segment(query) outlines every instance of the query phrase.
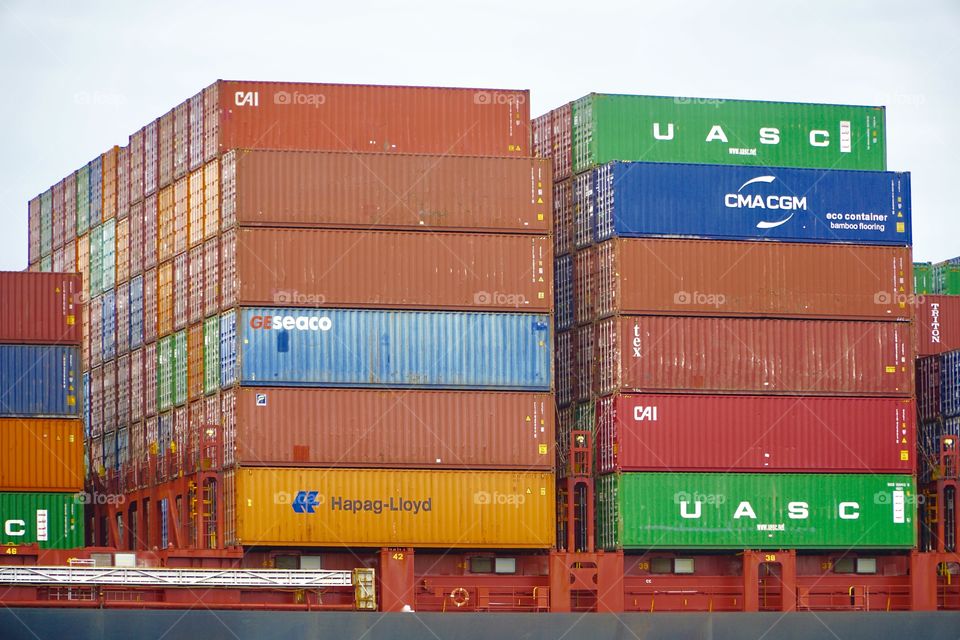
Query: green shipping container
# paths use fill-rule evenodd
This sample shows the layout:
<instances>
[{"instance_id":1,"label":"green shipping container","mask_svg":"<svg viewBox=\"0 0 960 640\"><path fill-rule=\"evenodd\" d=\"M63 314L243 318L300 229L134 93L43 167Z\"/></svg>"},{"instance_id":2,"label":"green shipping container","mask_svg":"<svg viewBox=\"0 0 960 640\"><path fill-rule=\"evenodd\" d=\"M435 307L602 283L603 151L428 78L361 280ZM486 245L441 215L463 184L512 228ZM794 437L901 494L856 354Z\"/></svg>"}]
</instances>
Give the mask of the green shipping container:
<instances>
[{"instance_id":1,"label":"green shipping container","mask_svg":"<svg viewBox=\"0 0 960 640\"><path fill-rule=\"evenodd\" d=\"M81 547L84 542L83 517L84 509L80 494L66 493L41 493L24 492L20 493L0 493L0 515L4 525L0 534L0 544L9 545L31 544L36 543L43 549L64 549Z\"/></svg>"},{"instance_id":2,"label":"green shipping container","mask_svg":"<svg viewBox=\"0 0 960 640\"><path fill-rule=\"evenodd\" d=\"M933 265L932 271L933 289L932 293L942 295L960 295L960 265L947 262L943 262Z\"/></svg>"},{"instance_id":3,"label":"green shipping container","mask_svg":"<svg viewBox=\"0 0 960 640\"><path fill-rule=\"evenodd\" d=\"M51 254L52 250L52 190L49 189L40 196L40 249L41 255L46 255Z\"/></svg>"},{"instance_id":4,"label":"green shipping container","mask_svg":"<svg viewBox=\"0 0 960 640\"><path fill-rule=\"evenodd\" d=\"M40 259L40 270L43 272L52 272L52 254L44 256Z\"/></svg>"},{"instance_id":5,"label":"green shipping container","mask_svg":"<svg viewBox=\"0 0 960 640\"><path fill-rule=\"evenodd\" d=\"M694 473L626 473L603 476L598 480L596 513L598 545L604 549L695 548L710 549L758 549L909 548L915 546L915 490L912 477L903 475Z\"/></svg>"},{"instance_id":6,"label":"green shipping container","mask_svg":"<svg viewBox=\"0 0 960 640\"><path fill-rule=\"evenodd\" d=\"M218 315L205 320L204 327L204 394L214 393L220 389L220 370L219 357L220 337L219 332L220 320Z\"/></svg>"},{"instance_id":7,"label":"green shipping container","mask_svg":"<svg viewBox=\"0 0 960 640\"><path fill-rule=\"evenodd\" d=\"M181 406L187 403L187 379L188 361L187 338L186 331L180 331L172 335L173 343L173 402L175 406Z\"/></svg>"},{"instance_id":8,"label":"green shipping container","mask_svg":"<svg viewBox=\"0 0 960 640\"><path fill-rule=\"evenodd\" d=\"M77 193L76 212L76 222L77 226L76 233L79 236L87 232L88 228L90 203L89 202L89 166L85 165L76 171L76 189Z\"/></svg>"},{"instance_id":9,"label":"green shipping container","mask_svg":"<svg viewBox=\"0 0 960 640\"><path fill-rule=\"evenodd\" d=\"M107 291L113 288L116 283L116 246L115 219L110 219L102 224L101 239L101 248L102 290Z\"/></svg>"},{"instance_id":10,"label":"green shipping container","mask_svg":"<svg viewBox=\"0 0 960 640\"><path fill-rule=\"evenodd\" d=\"M834 169L885 170L885 113L882 107L849 106L732 100L591 94L572 103L572 137L573 171L580 172L613 160L747 165Z\"/></svg>"},{"instance_id":11,"label":"green shipping container","mask_svg":"<svg viewBox=\"0 0 960 640\"><path fill-rule=\"evenodd\" d=\"M913 263L914 283L914 294L934 294L933 269L932 262L920 263Z\"/></svg>"},{"instance_id":12,"label":"green shipping container","mask_svg":"<svg viewBox=\"0 0 960 640\"><path fill-rule=\"evenodd\" d=\"M102 286L103 282L102 253L102 233L103 229L102 225L98 225L91 228L89 238L89 283L90 289L89 294L90 298L96 297L103 291Z\"/></svg>"},{"instance_id":13,"label":"green shipping container","mask_svg":"<svg viewBox=\"0 0 960 640\"><path fill-rule=\"evenodd\" d=\"M158 411L163 412L169 410L173 405L173 356L174 336L170 335L158 340L156 352L157 356L157 403Z\"/></svg>"}]
</instances>

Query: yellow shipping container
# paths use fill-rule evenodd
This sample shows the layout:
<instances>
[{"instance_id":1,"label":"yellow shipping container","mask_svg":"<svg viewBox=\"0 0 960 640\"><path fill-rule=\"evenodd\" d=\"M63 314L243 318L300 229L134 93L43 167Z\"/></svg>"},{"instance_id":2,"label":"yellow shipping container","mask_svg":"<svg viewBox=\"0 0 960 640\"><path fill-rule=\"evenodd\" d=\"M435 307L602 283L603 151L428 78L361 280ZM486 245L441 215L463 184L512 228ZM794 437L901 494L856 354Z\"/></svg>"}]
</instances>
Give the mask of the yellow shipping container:
<instances>
[{"instance_id":1,"label":"yellow shipping container","mask_svg":"<svg viewBox=\"0 0 960 640\"><path fill-rule=\"evenodd\" d=\"M82 424L80 420L68 419L0 418L0 491L61 492L78 492L84 489L84 468Z\"/></svg>"},{"instance_id":2,"label":"yellow shipping container","mask_svg":"<svg viewBox=\"0 0 960 640\"><path fill-rule=\"evenodd\" d=\"M554 474L535 472L369 469L269 468L242 468L226 479L228 524L227 542L244 545L297 546L367 546L538 548L553 547L555 536Z\"/></svg>"}]
</instances>

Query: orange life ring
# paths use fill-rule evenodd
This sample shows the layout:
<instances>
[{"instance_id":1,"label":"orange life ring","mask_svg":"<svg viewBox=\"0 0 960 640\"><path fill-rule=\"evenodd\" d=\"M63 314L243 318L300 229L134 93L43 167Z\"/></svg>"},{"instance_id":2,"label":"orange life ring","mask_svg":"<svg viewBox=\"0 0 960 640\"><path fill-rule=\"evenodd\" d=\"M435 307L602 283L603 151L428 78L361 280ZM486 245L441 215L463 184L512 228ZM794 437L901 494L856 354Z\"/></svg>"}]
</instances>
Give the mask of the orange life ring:
<instances>
[{"instance_id":1,"label":"orange life ring","mask_svg":"<svg viewBox=\"0 0 960 640\"><path fill-rule=\"evenodd\" d=\"M452 590L449 596L454 605L458 608L462 607L468 603L470 598L469 592L464 587L459 587Z\"/></svg>"}]
</instances>

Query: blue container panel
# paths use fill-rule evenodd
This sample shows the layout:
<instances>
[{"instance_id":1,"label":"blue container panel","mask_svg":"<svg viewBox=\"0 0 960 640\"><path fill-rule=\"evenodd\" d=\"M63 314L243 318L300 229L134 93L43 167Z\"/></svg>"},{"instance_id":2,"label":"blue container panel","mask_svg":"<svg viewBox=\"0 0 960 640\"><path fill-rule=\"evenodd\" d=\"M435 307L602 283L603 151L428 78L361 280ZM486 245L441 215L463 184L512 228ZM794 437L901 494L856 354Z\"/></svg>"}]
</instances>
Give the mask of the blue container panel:
<instances>
[{"instance_id":1,"label":"blue container panel","mask_svg":"<svg viewBox=\"0 0 960 640\"><path fill-rule=\"evenodd\" d=\"M129 287L130 295L129 311L130 323L130 346L132 350L140 347L143 343L143 275L131 278Z\"/></svg>"},{"instance_id":2,"label":"blue container panel","mask_svg":"<svg viewBox=\"0 0 960 640\"><path fill-rule=\"evenodd\" d=\"M51 417L64 417L77 418L81 417L78 398L80 380L79 351L77 347L52 346L0 345L0 416Z\"/></svg>"},{"instance_id":3,"label":"blue container panel","mask_svg":"<svg viewBox=\"0 0 960 640\"><path fill-rule=\"evenodd\" d=\"M549 315L492 313L388 311L378 310L242 308L237 342L241 350L240 384L269 385L408 387L550 390L551 382L552 340ZM299 328L274 328L286 318L292 318Z\"/></svg>"},{"instance_id":4,"label":"blue container panel","mask_svg":"<svg viewBox=\"0 0 960 640\"><path fill-rule=\"evenodd\" d=\"M573 255L566 255L555 259L554 283L555 289L555 322L557 331L563 331L572 327L574 320L574 307L573 292L574 288Z\"/></svg>"},{"instance_id":5,"label":"blue container panel","mask_svg":"<svg viewBox=\"0 0 960 640\"><path fill-rule=\"evenodd\" d=\"M220 366L221 388L225 389L237 383L237 365L238 361L236 312L232 311L223 314L220 319Z\"/></svg>"},{"instance_id":6,"label":"blue container panel","mask_svg":"<svg viewBox=\"0 0 960 640\"><path fill-rule=\"evenodd\" d=\"M82 413L84 424L85 441L89 442L91 433L90 390L90 372L85 372L82 376L82 396L83 400Z\"/></svg>"},{"instance_id":7,"label":"blue container panel","mask_svg":"<svg viewBox=\"0 0 960 640\"><path fill-rule=\"evenodd\" d=\"M102 356L104 361L112 360L116 354L116 299L114 290L108 290L102 296L102 330L101 334L102 344Z\"/></svg>"},{"instance_id":8,"label":"blue container panel","mask_svg":"<svg viewBox=\"0 0 960 640\"><path fill-rule=\"evenodd\" d=\"M953 417L960 416L960 351L954 351L941 354L940 375L941 409L941 415L945 417Z\"/></svg>"},{"instance_id":9,"label":"blue container panel","mask_svg":"<svg viewBox=\"0 0 960 640\"><path fill-rule=\"evenodd\" d=\"M712 165L614 162L593 170L590 213L594 227L594 241L601 241L614 237L696 237L745 240L774 240L795 242L872 244L906 246L912 243L909 173L858 171L840 171Z\"/></svg>"}]
</instances>

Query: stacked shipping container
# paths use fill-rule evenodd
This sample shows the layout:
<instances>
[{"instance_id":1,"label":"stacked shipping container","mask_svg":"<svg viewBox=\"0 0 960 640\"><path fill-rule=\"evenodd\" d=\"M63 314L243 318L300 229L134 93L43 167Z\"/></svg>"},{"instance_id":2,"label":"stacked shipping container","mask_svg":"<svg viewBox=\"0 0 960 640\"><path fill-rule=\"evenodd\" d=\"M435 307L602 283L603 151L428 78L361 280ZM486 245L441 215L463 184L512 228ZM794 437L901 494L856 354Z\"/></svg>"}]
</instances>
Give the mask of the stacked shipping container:
<instances>
[{"instance_id":1,"label":"stacked shipping container","mask_svg":"<svg viewBox=\"0 0 960 640\"><path fill-rule=\"evenodd\" d=\"M548 162L530 158L528 94L516 91L229 82L220 81L130 136L128 147L115 148L73 174L75 223L65 225L90 303L82 368L90 379L89 446L95 476L131 491L167 485L186 473L217 472L188 496L156 491L150 508L162 522L159 540L147 532L133 544L165 547L179 539L171 527L183 526L199 544L482 546L547 548L553 544L553 467L551 182ZM48 223L52 191L30 203L31 267L42 270L55 242ZM226 513L224 530L202 535L195 529L220 509ZM356 468L391 467L372 473Z\"/></svg>"},{"instance_id":2,"label":"stacked shipping container","mask_svg":"<svg viewBox=\"0 0 960 640\"><path fill-rule=\"evenodd\" d=\"M883 110L872 108L630 96L591 95L537 118L533 124L535 154L554 158L557 303L558 447L561 474L573 473L567 460L571 430L590 430L596 442L596 544L602 548L745 548L908 547L914 544L914 524L905 504L912 503L915 431L909 297L911 281L909 175L885 172ZM827 480L850 494L813 495ZM883 494L887 506L876 510L865 498ZM803 475L797 472L897 475ZM856 514L841 512L846 503L856 504ZM571 537L577 547L588 539L583 534ZM863 520L877 526L863 536Z\"/></svg>"},{"instance_id":3,"label":"stacked shipping container","mask_svg":"<svg viewBox=\"0 0 960 640\"><path fill-rule=\"evenodd\" d=\"M0 272L0 509L4 522L0 544L36 544L43 548L73 548L83 543L83 501L80 493L83 489L84 477L82 424L79 418L80 370L79 366L80 322L80 276L67 274Z\"/></svg>"}]
</instances>

